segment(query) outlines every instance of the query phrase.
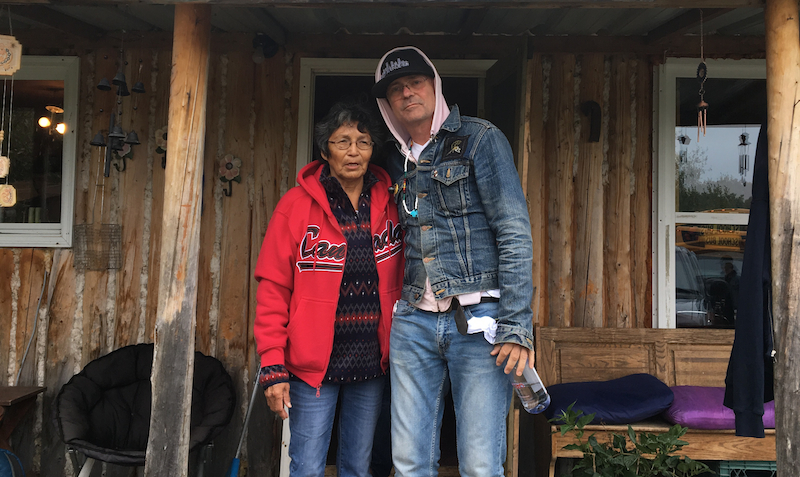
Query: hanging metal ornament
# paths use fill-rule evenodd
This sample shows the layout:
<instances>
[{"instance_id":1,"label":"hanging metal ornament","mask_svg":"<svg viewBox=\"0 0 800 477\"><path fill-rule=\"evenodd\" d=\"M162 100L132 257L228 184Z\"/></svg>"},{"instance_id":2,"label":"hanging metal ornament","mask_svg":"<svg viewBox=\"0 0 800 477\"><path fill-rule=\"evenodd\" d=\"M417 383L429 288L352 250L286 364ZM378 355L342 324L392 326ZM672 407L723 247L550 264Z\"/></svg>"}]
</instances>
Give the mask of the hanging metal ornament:
<instances>
[{"instance_id":1,"label":"hanging metal ornament","mask_svg":"<svg viewBox=\"0 0 800 477\"><path fill-rule=\"evenodd\" d=\"M688 144L692 141L684 132L676 138L679 144L679 162L682 163L686 162L688 155Z\"/></svg>"},{"instance_id":2,"label":"hanging metal ornament","mask_svg":"<svg viewBox=\"0 0 800 477\"><path fill-rule=\"evenodd\" d=\"M122 44L119 50L118 69L116 74L110 82L107 78L102 78L96 89L102 91L109 91L116 87L116 102L109 115L109 127L107 132L100 131L96 133L89 145L103 149L104 163L103 173L104 177L109 177L112 161L115 169L121 173L127 169L127 159L133 158L133 147L140 144L137 133L132 130L126 132L123 128L123 99L131 95L131 91L138 94L134 98L133 111L138 109L138 95L145 92L144 85L137 82L130 91L126 82L125 69L128 64ZM139 70L137 77L141 76L142 64L143 60L139 58ZM133 120L130 116L127 121L132 125ZM122 161L121 167L117 161Z\"/></svg>"},{"instance_id":3,"label":"hanging metal ornament","mask_svg":"<svg viewBox=\"0 0 800 477\"><path fill-rule=\"evenodd\" d=\"M740 142L738 146L739 152L739 171L742 182L746 187L746 176L749 169L749 133L743 132L739 137Z\"/></svg>"},{"instance_id":4,"label":"hanging metal ornament","mask_svg":"<svg viewBox=\"0 0 800 477\"><path fill-rule=\"evenodd\" d=\"M707 112L709 105L704 99L705 89L705 83L707 79L707 67L704 56L704 47L703 43L704 39L703 30L703 13L701 8L700 13L700 51L701 61L697 69L697 79L699 83L699 91L700 101L697 106L698 114L698 143L700 138L700 131L702 130L703 135L705 138L707 126Z\"/></svg>"}]
</instances>

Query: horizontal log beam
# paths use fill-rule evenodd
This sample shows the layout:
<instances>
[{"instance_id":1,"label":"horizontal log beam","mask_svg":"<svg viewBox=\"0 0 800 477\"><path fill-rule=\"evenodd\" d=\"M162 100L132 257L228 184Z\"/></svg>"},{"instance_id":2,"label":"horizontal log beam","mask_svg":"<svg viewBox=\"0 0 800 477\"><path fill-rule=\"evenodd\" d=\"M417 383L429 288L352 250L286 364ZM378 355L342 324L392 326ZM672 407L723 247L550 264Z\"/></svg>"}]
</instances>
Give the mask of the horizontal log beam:
<instances>
[{"instance_id":1,"label":"horizontal log beam","mask_svg":"<svg viewBox=\"0 0 800 477\"><path fill-rule=\"evenodd\" d=\"M379 58L388 50L402 44L412 44L420 48L433 58L470 58L479 59L504 57L520 37L482 36L472 36L461 40L457 36L365 35L287 35L285 47L288 51L308 57L320 56L324 57ZM545 35L528 37L528 54L541 53L604 53L608 54L619 53L665 57L699 57L699 45L696 37L675 38L669 45L648 43L645 37L613 36L554 36ZM706 58L765 58L765 40L763 36L712 36L705 37L704 48ZM99 48L102 44L75 37L54 39L35 31L14 31L17 38L24 46L27 54L50 54L55 48L62 54L79 54L82 50ZM252 48L252 33L211 33L211 52L216 53ZM136 38L136 48L150 48L160 50L172 50L172 32L128 32L128 38Z\"/></svg>"},{"instance_id":2,"label":"horizontal log beam","mask_svg":"<svg viewBox=\"0 0 800 477\"><path fill-rule=\"evenodd\" d=\"M764 7L764 0L701 0L699 6L697 1L685 0L598 0L594 1L578 0L501 0L497 1L477 0L349 0L336 2L336 7L349 6L347 7L360 6L366 7L403 5L416 8L429 7L451 7L456 6L466 8L560 8L564 7L587 8L720 8ZM250 6L301 7L309 8L330 7L330 0L207 0L204 4L239 6L246 5ZM134 2L130 0L95 0L91 3L98 5L107 4L121 5L126 4L177 5L186 3L186 0L146 0ZM86 5L85 0L18 0L10 4L20 4Z\"/></svg>"},{"instance_id":3,"label":"horizontal log beam","mask_svg":"<svg viewBox=\"0 0 800 477\"><path fill-rule=\"evenodd\" d=\"M400 44L412 44L420 48L433 58L503 58L520 37L476 36L460 39L456 36L365 35L288 35L286 49L307 56L377 58L390 49ZM699 44L696 37L682 37L673 39L669 45L649 43L645 37L615 36L547 36L528 36L528 54L539 53L617 53L641 55L655 55L661 57L699 57ZM729 37L709 36L703 41L706 58L722 57L733 58L763 58L765 50L764 37L759 36L745 37L741 36Z\"/></svg>"}]
</instances>

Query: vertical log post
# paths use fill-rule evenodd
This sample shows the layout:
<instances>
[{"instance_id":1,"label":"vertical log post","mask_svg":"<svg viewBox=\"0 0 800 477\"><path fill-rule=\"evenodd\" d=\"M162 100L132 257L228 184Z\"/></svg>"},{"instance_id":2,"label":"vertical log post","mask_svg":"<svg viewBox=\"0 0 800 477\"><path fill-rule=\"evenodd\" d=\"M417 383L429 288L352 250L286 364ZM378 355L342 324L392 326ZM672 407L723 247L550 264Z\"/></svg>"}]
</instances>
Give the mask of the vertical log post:
<instances>
[{"instance_id":1,"label":"vertical log post","mask_svg":"<svg viewBox=\"0 0 800 477\"><path fill-rule=\"evenodd\" d=\"M145 467L145 476L187 476L195 330L201 196L208 76L211 5L179 4L175 6L175 18L168 126L167 164L166 168L158 300L158 314L155 326L155 351L152 376L152 407Z\"/></svg>"},{"instance_id":2,"label":"vertical log post","mask_svg":"<svg viewBox=\"0 0 800 477\"><path fill-rule=\"evenodd\" d=\"M800 30L798 0L767 0L765 10L767 71L770 213L773 308L776 352L775 381L777 461L779 473L790 473L800 459L800 409L797 405L800 394L800 289L800 175L800 51Z\"/></svg>"}]
</instances>

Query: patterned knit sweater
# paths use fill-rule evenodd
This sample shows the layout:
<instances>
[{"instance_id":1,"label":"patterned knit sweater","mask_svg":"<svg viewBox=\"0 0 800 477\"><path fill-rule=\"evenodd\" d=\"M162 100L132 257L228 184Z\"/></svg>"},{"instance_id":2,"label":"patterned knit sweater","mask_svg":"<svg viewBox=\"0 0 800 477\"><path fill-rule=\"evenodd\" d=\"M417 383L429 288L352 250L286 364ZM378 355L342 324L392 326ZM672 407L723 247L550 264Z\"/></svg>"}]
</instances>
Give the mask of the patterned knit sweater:
<instances>
[{"instance_id":1,"label":"patterned knit sweater","mask_svg":"<svg viewBox=\"0 0 800 477\"><path fill-rule=\"evenodd\" d=\"M326 191L331 209L338 222L347 243L347 251L335 320L333 348L324 382L337 383L348 383L368 380L382 375L381 354L377 333L381 311L378 290L378 277L372 244L372 236L370 228L370 188L379 181L369 170L364 177L364 185L356 211L337 179L331 176L329 166L325 165L321 173L320 180ZM272 385L290 380L291 375L282 364L262 368L258 379L264 389Z\"/></svg>"}]
</instances>

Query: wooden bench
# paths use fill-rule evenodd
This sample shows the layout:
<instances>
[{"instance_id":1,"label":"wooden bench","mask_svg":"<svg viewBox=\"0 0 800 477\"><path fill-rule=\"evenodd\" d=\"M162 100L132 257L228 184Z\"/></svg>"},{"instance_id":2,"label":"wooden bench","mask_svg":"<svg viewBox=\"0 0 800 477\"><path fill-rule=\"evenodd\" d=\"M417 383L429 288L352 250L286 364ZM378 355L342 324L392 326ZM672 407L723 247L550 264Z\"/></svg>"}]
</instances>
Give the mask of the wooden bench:
<instances>
[{"instance_id":1,"label":"wooden bench","mask_svg":"<svg viewBox=\"0 0 800 477\"><path fill-rule=\"evenodd\" d=\"M700 329L635 329L538 327L535 332L536 354L536 368L546 386L562 383L588 381L603 381L637 373L650 373L668 385L723 386L734 335L734 330ZM762 439L735 436L734 430L708 430L690 429L681 439L689 443L678 453L696 460L774 461L776 457L775 429L766 429L766 438ZM580 452L564 450L564 446L574 442L572 434L561 436L543 415L537 415L534 422L536 467L536 477L554 476L556 459L560 457L581 458ZM635 431L663 432L672 426L656 417L650 421L633 424ZM599 439L609 432L625 432L628 425L590 425L585 428L590 435L593 431Z\"/></svg>"}]
</instances>

